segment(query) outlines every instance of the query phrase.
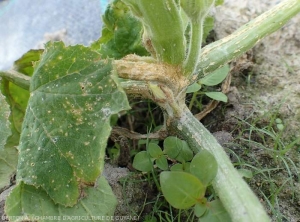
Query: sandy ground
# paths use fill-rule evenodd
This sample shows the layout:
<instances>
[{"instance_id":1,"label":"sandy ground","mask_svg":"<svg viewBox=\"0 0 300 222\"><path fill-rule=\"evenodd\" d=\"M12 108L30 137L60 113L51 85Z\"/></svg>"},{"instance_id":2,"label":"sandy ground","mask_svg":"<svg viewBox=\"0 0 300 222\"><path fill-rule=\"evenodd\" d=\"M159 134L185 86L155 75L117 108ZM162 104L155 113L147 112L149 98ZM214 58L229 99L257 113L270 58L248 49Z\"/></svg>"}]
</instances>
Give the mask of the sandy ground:
<instances>
[{"instance_id":1,"label":"sandy ground","mask_svg":"<svg viewBox=\"0 0 300 222\"><path fill-rule=\"evenodd\" d=\"M287 130L299 137L300 135L300 43L300 13L280 30L267 37L259 42L250 53L254 61L248 61L252 67L253 71L250 81L250 87L245 88L235 85L242 95L244 102L254 103L256 112L262 114L268 112L275 112L279 106L279 114L285 125ZM281 1L273 0L225 0L224 5L217 7L214 11L214 15L216 19L215 30L218 38L224 37L236 30L236 29L275 5Z\"/></svg>"}]
</instances>

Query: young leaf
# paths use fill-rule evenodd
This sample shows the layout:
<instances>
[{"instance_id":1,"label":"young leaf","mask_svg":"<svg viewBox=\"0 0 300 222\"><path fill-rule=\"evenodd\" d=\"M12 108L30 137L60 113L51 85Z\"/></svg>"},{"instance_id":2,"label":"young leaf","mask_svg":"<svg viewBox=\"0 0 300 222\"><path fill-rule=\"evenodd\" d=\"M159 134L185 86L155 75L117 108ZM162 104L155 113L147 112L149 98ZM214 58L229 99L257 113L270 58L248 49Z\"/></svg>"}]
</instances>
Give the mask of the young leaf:
<instances>
[{"instance_id":1,"label":"young leaf","mask_svg":"<svg viewBox=\"0 0 300 222\"><path fill-rule=\"evenodd\" d=\"M189 147L186 141L180 140L181 144L181 150L178 155L175 159L178 160L178 161L183 163L189 161L193 158L193 153L191 149ZM179 145L179 142L178 143Z\"/></svg>"},{"instance_id":2,"label":"young leaf","mask_svg":"<svg viewBox=\"0 0 300 222\"><path fill-rule=\"evenodd\" d=\"M175 159L178 155L180 152L182 148L182 144L181 140L176 137L170 136L171 137L167 137L164 141L164 145L163 143L164 148L163 152L169 156L170 158Z\"/></svg>"},{"instance_id":3,"label":"young leaf","mask_svg":"<svg viewBox=\"0 0 300 222\"><path fill-rule=\"evenodd\" d=\"M191 93L199 91L201 89L201 85L195 82L196 83L191 84L193 85L188 86L186 93Z\"/></svg>"},{"instance_id":4,"label":"young leaf","mask_svg":"<svg viewBox=\"0 0 300 222\"><path fill-rule=\"evenodd\" d=\"M209 203L208 204L208 209L203 216L199 218L199 222L232 222L232 221L229 215L225 209L223 205L220 200L215 200Z\"/></svg>"},{"instance_id":5,"label":"young leaf","mask_svg":"<svg viewBox=\"0 0 300 222\"><path fill-rule=\"evenodd\" d=\"M168 170L168 165L167 158L164 156L159 157L156 161L156 163L157 167L163 170Z\"/></svg>"},{"instance_id":6,"label":"young leaf","mask_svg":"<svg viewBox=\"0 0 300 222\"><path fill-rule=\"evenodd\" d=\"M201 84L209 86L214 86L222 82L227 76L230 70L229 65L224 65L224 66L207 75L198 81L201 83Z\"/></svg>"},{"instance_id":7,"label":"young leaf","mask_svg":"<svg viewBox=\"0 0 300 222\"><path fill-rule=\"evenodd\" d=\"M147 150L151 157L155 158L159 158L162 154L163 156L163 152L162 150L157 144L153 143L149 143L149 146L148 144Z\"/></svg>"},{"instance_id":8,"label":"young leaf","mask_svg":"<svg viewBox=\"0 0 300 222\"><path fill-rule=\"evenodd\" d=\"M54 202L42 188L36 188L33 186L24 184L23 182L19 183L12 191L9 195L6 201L5 208L6 215L10 217L18 217L23 221L27 216L29 221L35 221L39 218L45 218L37 220L39 221L48 222L61 220L68 221L77 221L81 219L83 220L96 221L95 218L100 218L105 216L109 217L114 215L114 211L117 204L117 201L108 183L104 177L100 177L94 187L87 187L81 192L86 196L79 200L78 204L71 208L56 204ZM57 219L53 219L55 215ZM95 220L92 220L93 216Z\"/></svg>"},{"instance_id":9,"label":"young leaf","mask_svg":"<svg viewBox=\"0 0 300 222\"><path fill-rule=\"evenodd\" d=\"M107 57L118 59L123 57L129 54L135 54L143 56L149 55L149 54L142 44L142 24L133 16L131 12L128 8L122 1L118 0L114 0L111 4L109 4L103 16L103 26L101 38L92 44L92 48L98 51L104 58Z\"/></svg>"},{"instance_id":10,"label":"young leaf","mask_svg":"<svg viewBox=\"0 0 300 222\"><path fill-rule=\"evenodd\" d=\"M0 91L0 127L0 151L3 150L4 147L6 143L7 138L11 135L10 123L9 119L10 113L10 108L4 96L3 96Z\"/></svg>"},{"instance_id":11,"label":"young leaf","mask_svg":"<svg viewBox=\"0 0 300 222\"><path fill-rule=\"evenodd\" d=\"M227 96L221 92L206 92L205 95L206 95L212 99L213 99L218 101L227 102L228 100Z\"/></svg>"},{"instance_id":12,"label":"young leaf","mask_svg":"<svg viewBox=\"0 0 300 222\"><path fill-rule=\"evenodd\" d=\"M66 47L60 42L46 44L45 51L35 69L30 85L31 95L23 124L19 147L20 151L17 180L37 187L41 186L56 203L68 206L76 204L80 194L80 187L86 184L93 184L103 169L106 143L111 130L110 123L110 116L130 107L125 93L120 87L116 78L111 72L112 66L110 60L101 60L99 54L86 47L78 45Z\"/></svg>"},{"instance_id":13,"label":"young leaf","mask_svg":"<svg viewBox=\"0 0 300 222\"><path fill-rule=\"evenodd\" d=\"M170 168L170 171L184 171L183 168L183 164L179 163L175 164Z\"/></svg>"},{"instance_id":14,"label":"young leaf","mask_svg":"<svg viewBox=\"0 0 300 222\"><path fill-rule=\"evenodd\" d=\"M190 173L190 162L186 162L184 163L178 163L174 165L169 169L172 171L183 171L189 173Z\"/></svg>"},{"instance_id":15,"label":"young leaf","mask_svg":"<svg viewBox=\"0 0 300 222\"><path fill-rule=\"evenodd\" d=\"M137 153L134 158L133 163L133 167L138 170L144 172L148 172L152 170L153 165L152 161L153 162L150 158L151 158L148 153L147 151L142 151L138 153Z\"/></svg>"},{"instance_id":16,"label":"young leaf","mask_svg":"<svg viewBox=\"0 0 300 222\"><path fill-rule=\"evenodd\" d=\"M218 165L214 157L210 152L206 150L202 150L202 151L196 154L191 162L190 168L190 172L194 175L206 186L214 179L217 173Z\"/></svg>"},{"instance_id":17,"label":"young leaf","mask_svg":"<svg viewBox=\"0 0 300 222\"><path fill-rule=\"evenodd\" d=\"M162 192L167 201L175 208L180 209L186 209L196 204L199 198L203 197L205 193L205 186L193 175L185 172L173 171L165 171L160 174L160 181Z\"/></svg>"},{"instance_id":18,"label":"young leaf","mask_svg":"<svg viewBox=\"0 0 300 222\"><path fill-rule=\"evenodd\" d=\"M201 217L206 211L207 209L206 205L205 205L198 203L194 206L194 212L197 217Z\"/></svg>"}]
</instances>

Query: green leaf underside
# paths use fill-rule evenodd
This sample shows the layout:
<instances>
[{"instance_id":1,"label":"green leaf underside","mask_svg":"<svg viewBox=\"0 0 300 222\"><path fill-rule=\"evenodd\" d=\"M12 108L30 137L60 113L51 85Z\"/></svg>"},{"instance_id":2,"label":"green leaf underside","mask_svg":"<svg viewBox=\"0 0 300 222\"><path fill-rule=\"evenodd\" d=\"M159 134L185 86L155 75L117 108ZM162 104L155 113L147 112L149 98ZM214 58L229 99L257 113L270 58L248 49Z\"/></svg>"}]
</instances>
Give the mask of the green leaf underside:
<instances>
[{"instance_id":1,"label":"green leaf underside","mask_svg":"<svg viewBox=\"0 0 300 222\"><path fill-rule=\"evenodd\" d=\"M202 199L205 193L205 188L201 182L193 175L185 172L175 171L169 172L165 171L160 174L160 182L162 191L164 196L169 203L174 207L178 209L186 209L196 204L201 197Z\"/></svg>"},{"instance_id":2,"label":"green leaf underside","mask_svg":"<svg viewBox=\"0 0 300 222\"><path fill-rule=\"evenodd\" d=\"M104 177L99 177L96 187L89 187L84 189L84 194L86 197L82 199L72 208L55 204L42 188L36 188L30 185L27 185L22 182L17 185L10 194L7 199L5 209L7 216L16 218L18 217L21 219L16 221L21 221L26 217L28 217L29 221L40 221L47 222L60 220L65 221L74 221L74 222L86 220L91 221L100 221L99 218L107 216L113 216L117 201L109 185ZM101 221L106 221L102 219Z\"/></svg>"},{"instance_id":3,"label":"green leaf underside","mask_svg":"<svg viewBox=\"0 0 300 222\"><path fill-rule=\"evenodd\" d=\"M10 185L10 181L12 176L15 172L17 167L18 152L17 152L16 148L12 147L6 147L2 150L0 150L0 191L5 187Z\"/></svg>"},{"instance_id":4,"label":"green leaf underside","mask_svg":"<svg viewBox=\"0 0 300 222\"><path fill-rule=\"evenodd\" d=\"M0 132L0 151L3 150L4 147L6 143L7 138L11 135L10 124L9 120L10 112L10 108L7 102L6 101L5 96L2 95L0 91L0 127L1 125Z\"/></svg>"},{"instance_id":5,"label":"green leaf underside","mask_svg":"<svg viewBox=\"0 0 300 222\"><path fill-rule=\"evenodd\" d=\"M26 112L19 148L20 150L17 180L37 187L41 186L55 202L68 206L72 206L76 203L79 196L81 187L85 184L92 185L100 174L103 168L106 143L111 130L110 123L110 116L129 107L126 95L117 83L115 78L111 71L112 67L111 62L107 60L101 60L99 54L81 45L66 47L60 42L47 44L40 61L35 68L30 87L31 95Z\"/></svg>"}]
</instances>

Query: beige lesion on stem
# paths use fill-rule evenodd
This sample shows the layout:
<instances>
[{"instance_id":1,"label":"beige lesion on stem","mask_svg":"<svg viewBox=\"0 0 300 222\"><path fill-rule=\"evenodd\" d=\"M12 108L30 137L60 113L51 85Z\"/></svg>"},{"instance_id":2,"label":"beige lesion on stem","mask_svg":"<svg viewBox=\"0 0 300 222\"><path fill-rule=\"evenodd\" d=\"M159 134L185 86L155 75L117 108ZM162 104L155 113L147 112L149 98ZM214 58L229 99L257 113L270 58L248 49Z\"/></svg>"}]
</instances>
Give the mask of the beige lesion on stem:
<instances>
[{"instance_id":1,"label":"beige lesion on stem","mask_svg":"<svg viewBox=\"0 0 300 222\"><path fill-rule=\"evenodd\" d=\"M115 68L120 78L141 81L149 83L150 82L155 84L164 85L171 89L175 95L180 94L183 88L185 88L190 84L188 79L182 75L182 71L181 67L177 66L172 66L164 63L160 63L150 57L142 57L135 55L129 55L120 60L115 60L114 62Z\"/></svg>"}]
</instances>

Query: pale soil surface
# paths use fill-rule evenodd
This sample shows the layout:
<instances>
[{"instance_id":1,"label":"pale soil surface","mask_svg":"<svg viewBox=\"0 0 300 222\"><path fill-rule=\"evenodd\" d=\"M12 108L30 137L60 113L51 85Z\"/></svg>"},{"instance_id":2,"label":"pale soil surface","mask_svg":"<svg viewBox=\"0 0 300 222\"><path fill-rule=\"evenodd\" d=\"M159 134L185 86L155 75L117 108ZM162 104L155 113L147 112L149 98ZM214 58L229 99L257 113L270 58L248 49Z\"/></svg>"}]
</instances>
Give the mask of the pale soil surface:
<instances>
[{"instance_id":1,"label":"pale soil surface","mask_svg":"<svg viewBox=\"0 0 300 222\"><path fill-rule=\"evenodd\" d=\"M250 87L246 88L235 85L238 89L245 101L253 103L256 108L256 112L262 113L276 111L277 106L280 106L279 112L286 126L294 133L300 137L300 44L300 13L280 30L260 41L249 54L251 54L252 60L248 60L244 57L241 65L251 66L253 74L250 78ZM218 39L226 36L234 31L239 27L269 9L281 1L273 0L269 1L253 0L225 0L225 4L214 9L214 15L216 19L215 30Z\"/></svg>"}]
</instances>

